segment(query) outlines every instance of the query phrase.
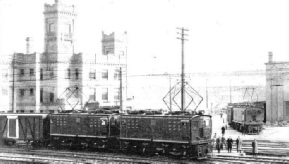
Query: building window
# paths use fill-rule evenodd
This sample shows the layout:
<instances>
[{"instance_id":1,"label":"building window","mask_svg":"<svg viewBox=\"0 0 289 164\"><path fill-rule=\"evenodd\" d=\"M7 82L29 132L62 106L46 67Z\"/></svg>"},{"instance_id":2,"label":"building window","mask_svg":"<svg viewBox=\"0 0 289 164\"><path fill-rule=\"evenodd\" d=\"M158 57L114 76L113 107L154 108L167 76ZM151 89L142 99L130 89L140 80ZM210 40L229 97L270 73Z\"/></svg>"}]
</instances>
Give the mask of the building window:
<instances>
[{"instance_id":1,"label":"building window","mask_svg":"<svg viewBox=\"0 0 289 164\"><path fill-rule=\"evenodd\" d=\"M66 74L67 75L66 78L69 79L70 79L71 75L70 69L67 69Z\"/></svg>"},{"instance_id":2,"label":"building window","mask_svg":"<svg viewBox=\"0 0 289 164\"><path fill-rule=\"evenodd\" d=\"M286 116L289 116L289 101L285 101L284 103L285 107L285 112ZM272 110L272 109L271 108L271 110Z\"/></svg>"},{"instance_id":3,"label":"building window","mask_svg":"<svg viewBox=\"0 0 289 164\"><path fill-rule=\"evenodd\" d=\"M102 91L102 100L108 100L108 88L103 88Z\"/></svg>"},{"instance_id":4,"label":"building window","mask_svg":"<svg viewBox=\"0 0 289 164\"><path fill-rule=\"evenodd\" d=\"M79 78L79 74L78 69L75 69L75 76L77 80Z\"/></svg>"},{"instance_id":5,"label":"building window","mask_svg":"<svg viewBox=\"0 0 289 164\"><path fill-rule=\"evenodd\" d=\"M43 88L41 88L40 91L40 102L43 102Z\"/></svg>"},{"instance_id":6,"label":"building window","mask_svg":"<svg viewBox=\"0 0 289 164\"><path fill-rule=\"evenodd\" d=\"M20 89L20 96L24 96L25 90L24 89Z\"/></svg>"},{"instance_id":7,"label":"building window","mask_svg":"<svg viewBox=\"0 0 289 164\"><path fill-rule=\"evenodd\" d=\"M34 95L34 89L32 87L30 90L30 94L31 96Z\"/></svg>"},{"instance_id":8,"label":"building window","mask_svg":"<svg viewBox=\"0 0 289 164\"><path fill-rule=\"evenodd\" d=\"M95 70L91 69L89 74L89 78L92 79L96 79L96 73L95 69L93 69Z\"/></svg>"},{"instance_id":9,"label":"building window","mask_svg":"<svg viewBox=\"0 0 289 164\"><path fill-rule=\"evenodd\" d=\"M50 23L49 26L49 32L54 32L55 30L55 25L52 23Z\"/></svg>"},{"instance_id":10,"label":"building window","mask_svg":"<svg viewBox=\"0 0 289 164\"><path fill-rule=\"evenodd\" d=\"M40 69L40 80L43 80L43 69Z\"/></svg>"},{"instance_id":11,"label":"building window","mask_svg":"<svg viewBox=\"0 0 289 164\"><path fill-rule=\"evenodd\" d=\"M24 76L24 69L20 69L20 76Z\"/></svg>"},{"instance_id":12,"label":"building window","mask_svg":"<svg viewBox=\"0 0 289 164\"><path fill-rule=\"evenodd\" d=\"M119 80L120 78L120 69L115 69L114 78L114 80Z\"/></svg>"},{"instance_id":13,"label":"building window","mask_svg":"<svg viewBox=\"0 0 289 164\"><path fill-rule=\"evenodd\" d=\"M103 69L102 74L102 79L104 79L108 80L108 69Z\"/></svg>"},{"instance_id":14,"label":"building window","mask_svg":"<svg viewBox=\"0 0 289 164\"><path fill-rule=\"evenodd\" d=\"M89 97L91 101L96 101L96 89L94 88L90 88L90 96Z\"/></svg>"},{"instance_id":15,"label":"building window","mask_svg":"<svg viewBox=\"0 0 289 164\"><path fill-rule=\"evenodd\" d=\"M30 113L34 113L34 110L30 110Z\"/></svg>"},{"instance_id":16,"label":"building window","mask_svg":"<svg viewBox=\"0 0 289 164\"><path fill-rule=\"evenodd\" d=\"M115 88L114 100L120 100L120 89L119 88Z\"/></svg>"},{"instance_id":17,"label":"building window","mask_svg":"<svg viewBox=\"0 0 289 164\"><path fill-rule=\"evenodd\" d=\"M53 77L54 75L54 69L52 68L50 68L50 77Z\"/></svg>"},{"instance_id":18,"label":"building window","mask_svg":"<svg viewBox=\"0 0 289 164\"><path fill-rule=\"evenodd\" d=\"M34 69L30 69L30 76L34 76Z\"/></svg>"},{"instance_id":19,"label":"building window","mask_svg":"<svg viewBox=\"0 0 289 164\"><path fill-rule=\"evenodd\" d=\"M54 102L54 93L50 93L50 102Z\"/></svg>"}]
</instances>

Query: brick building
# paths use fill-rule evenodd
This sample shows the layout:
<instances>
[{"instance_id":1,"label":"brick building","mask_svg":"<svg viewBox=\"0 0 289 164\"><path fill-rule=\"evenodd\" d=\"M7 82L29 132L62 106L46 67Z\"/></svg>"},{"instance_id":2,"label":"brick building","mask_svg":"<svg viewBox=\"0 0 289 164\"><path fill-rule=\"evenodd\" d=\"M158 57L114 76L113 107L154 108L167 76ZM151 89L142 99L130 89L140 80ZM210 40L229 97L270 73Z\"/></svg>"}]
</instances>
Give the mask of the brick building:
<instances>
[{"instance_id":1,"label":"brick building","mask_svg":"<svg viewBox=\"0 0 289 164\"><path fill-rule=\"evenodd\" d=\"M288 81L289 77L289 62L279 62L273 61L273 56L272 52L269 52L269 59L267 63L265 63L266 67L266 122L269 124L275 124L280 123L284 121L289 121L289 85Z\"/></svg>"},{"instance_id":2,"label":"brick building","mask_svg":"<svg viewBox=\"0 0 289 164\"><path fill-rule=\"evenodd\" d=\"M11 94L14 90L14 98L10 95L10 101L14 103L10 106L10 111L25 113L48 113L52 113L60 110L83 109L94 109L98 107L120 107L120 97L126 101L126 85L127 81L125 73L127 66L127 32L121 33L102 34L102 53L99 55L91 54L74 53L74 45L75 39L74 34L76 13L75 6L63 4L60 0L55 0L55 4L45 4L44 15L45 28L44 51L42 54L34 53L32 47L33 43L31 38L26 38L27 51L25 54L19 53L15 54L14 66L10 71L10 77L14 84L10 82ZM120 78L120 70L122 70L122 75ZM122 80L122 88L120 84Z\"/></svg>"}]
</instances>

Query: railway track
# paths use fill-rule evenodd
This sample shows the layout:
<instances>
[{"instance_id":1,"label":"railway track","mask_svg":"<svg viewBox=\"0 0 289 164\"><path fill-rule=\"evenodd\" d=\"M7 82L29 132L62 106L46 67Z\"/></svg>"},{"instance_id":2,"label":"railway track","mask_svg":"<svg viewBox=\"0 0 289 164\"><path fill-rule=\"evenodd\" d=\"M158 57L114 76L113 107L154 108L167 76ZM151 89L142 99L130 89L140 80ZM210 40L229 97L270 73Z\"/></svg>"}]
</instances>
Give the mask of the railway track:
<instances>
[{"instance_id":1,"label":"railway track","mask_svg":"<svg viewBox=\"0 0 289 164\"><path fill-rule=\"evenodd\" d=\"M15 149L11 148L7 149L0 148L0 152L2 152L3 156L7 156L7 158L17 157L18 160L22 158L27 158L28 161L34 160L36 162L57 163L61 163L63 162L68 163L72 162L73 163L101 163L105 162L128 163L178 163L180 162L179 158L178 160L160 156L147 157L143 157L138 155L128 155L117 153L94 152L88 152L84 151L80 152L73 151L57 150L42 150L20 149L22 148ZM192 162L193 161L180 160L184 163ZM60 159L64 159L64 161L58 162ZM1 154L0 159L1 161Z\"/></svg>"},{"instance_id":2,"label":"railway track","mask_svg":"<svg viewBox=\"0 0 289 164\"><path fill-rule=\"evenodd\" d=\"M39 149L35 150L31 148L23 147L19 148L15 147L2 147L0 150L0 160L3 161L7 160L19 162L19 161L23 162L52 163L101 163L109 161L109 162L124 163L190 163L199 163L200 161L196 161L191 159L177 159L161 156L156 156L146 157L138 155L128 155L120 153L95 152L87 151L56 150L48 149ZM289 163L289 159L283 157L288 156L289 150L289 142L280 142L268 141L264 140L259 142L259 154L257 158L250 156L245 156L221 155L217 154L208 158L201 160L202 163L230 162L231 163L272 163ZM250 154L251 150L251 140L243 140L243 149L246 154ZM271 155L275 157L267 157ZM267 156L261 156L262 154Z\"/></svg>"},{"instance_id":3,"label":"railway track","mask_svg":"<svg viewBox=\"0 0 289 164\"><path fill-rule=\"evenodd\" d=\"M278 164L278 163L282 164L285 163L289 163L289 159L282 158L278 157L280 158L261 157L243 156L231 156L223 155L219 155L217 156L211 156L211 157L207 159L207 161L216 162L221 162L238 163L245 163L243 164L250 163L274 163Z\"/></svg>"}]
</instances>

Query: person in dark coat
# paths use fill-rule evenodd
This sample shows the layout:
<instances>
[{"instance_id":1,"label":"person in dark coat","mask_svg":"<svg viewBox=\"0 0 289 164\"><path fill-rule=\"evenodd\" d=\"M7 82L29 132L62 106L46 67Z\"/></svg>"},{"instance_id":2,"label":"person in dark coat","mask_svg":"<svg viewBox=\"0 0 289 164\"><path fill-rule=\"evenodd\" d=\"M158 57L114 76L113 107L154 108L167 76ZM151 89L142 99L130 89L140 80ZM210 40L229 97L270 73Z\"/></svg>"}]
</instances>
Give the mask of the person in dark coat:
<instances>
[{"instance_id":1,"label":"person in dark coat","mask_svg":"<svg viewBox=\"0 0 289 164\"><path fill-rule=\"evenodd\" d=\"M226 147L226 140L224 136L222 136L221 139L221 148L223 151L223 147Z\"/></svg>"},{"instance_id":2,"label":"person in dark coat","mask_svg":"<svg viewBox=\"0 0 289 164\"><path fill-rule=\"evenodd\" d=\"M223 137L225 134L225 129L224 125L221 129Z\"/></svg>"},{"instance_id":3,"label":"person in dark coat","mask_svg":"<svg viewBox=\"0 0 289 164\"><path fill-rule=\"evenodd\" d=\"M232 148L233 141L231 137L229 137L227 141L228 153L230 152L231 154Z\"/></svg>"},{"instance_id":4,"label":"person in dark coat","mask_svg":"<svg viewBox=\"0 0 289 164\"><path fill-rule=\"evenodd\" d=\"M240 152L241 154L242 146L242 141L240 137L238 135L238 138L236 140L237 152Z\"/></svg>"},{"instance_id":5,"label":"person in dark coat","mask_svg":"<svg viewBox=\"0 0 289 164\"><path fill-rule=\"evenodd\" d=\"M258 150L258 143L256 139L254 139L254 141L252 143L252 150L253 156L257 156Z\"/></svg>"},{"instance_id":6,"label":"person in dark coat","mask_svg":"<svg viewBox=\"0 0 289 164\"><path fill-rule=\"evenodd\" d=\"M220 147L221 143L221 138L220 137L216 139L216 148L218 151L218 153L220 153L221 145Z\"/></svg>"}]
</instances>

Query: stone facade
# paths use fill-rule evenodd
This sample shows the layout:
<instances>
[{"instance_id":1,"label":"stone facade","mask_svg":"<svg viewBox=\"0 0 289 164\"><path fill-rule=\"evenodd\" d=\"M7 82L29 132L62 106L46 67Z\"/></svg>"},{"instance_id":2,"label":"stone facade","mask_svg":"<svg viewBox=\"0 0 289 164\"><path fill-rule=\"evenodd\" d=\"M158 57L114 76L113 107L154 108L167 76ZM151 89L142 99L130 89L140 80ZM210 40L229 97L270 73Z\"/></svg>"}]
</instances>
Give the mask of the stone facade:
<instances>
[{"instance_id":1,"label":"stone facade","mask_svg":"<svg viewBox=\"0 0 289 164\"><path fill-rule=\"evenodd\" d=\"M266 67L266 123L271 124L275 124L280 123L284 121L289 121L289 85L288 81L289 77L289 62L274 62L273 60L273 56L271 52L269 52L269 59L268 63L265 63Z\"/></svg>"},{"instance_id":2,"label":"stone facade","mask_svg":"<svg viewBox=\"0 0 289 164\"><path fill-rule=\"evenodd\" d=\"M74 54L74 27L75 19L77 15L74 6L68 6L56 0L53 5L45 4L44 16L45 20L45 27L44 52L41 54L31 53L23 54L17 53L15 57L16 60L14 68L15 73L15 86L10 88L16 92L13 101L11 96L11 102L14 101L14 106L11 105L10 111L25 113L51 113L62 110L94 109L98 107L113 107L120 106L120 67L125 73L127 67L127 54L126 50L127 46L126 32L120 33L102 34L102 52L100 55L78 54ZM122 81L123 85L122 89L122 93L123 100L126 100L126 76L123 72ZM33 43L27 43L27 52L33 52L29 46ZM30 38L25 41L32 41ZM13 70L11 68L10 74Z\"/></svg>"}]
</instances>

